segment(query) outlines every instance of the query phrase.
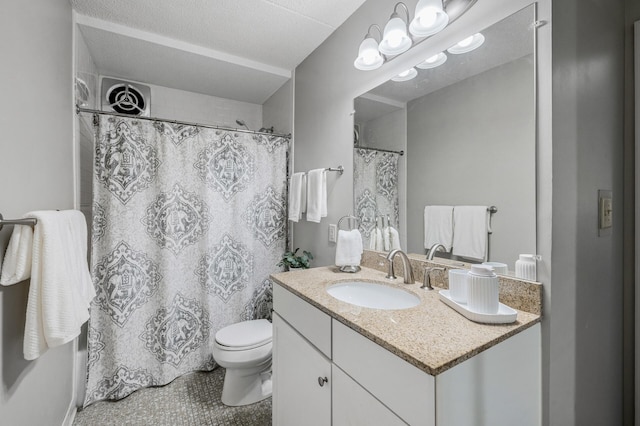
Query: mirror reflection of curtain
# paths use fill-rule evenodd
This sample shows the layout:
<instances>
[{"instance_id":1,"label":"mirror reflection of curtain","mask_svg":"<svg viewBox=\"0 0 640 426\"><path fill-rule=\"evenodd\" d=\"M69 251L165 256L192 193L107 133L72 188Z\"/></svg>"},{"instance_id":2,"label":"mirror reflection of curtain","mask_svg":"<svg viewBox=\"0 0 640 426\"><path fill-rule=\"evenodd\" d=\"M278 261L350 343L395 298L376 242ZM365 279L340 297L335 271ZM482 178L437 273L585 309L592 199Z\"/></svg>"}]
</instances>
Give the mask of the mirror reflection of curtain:
<instances>
[{"instance_id":1,"label":"mirror reflection of curtain","mask_svg":"<svg viewBox=\"0 0 640 426\"><path fill-rule=\"evenodd\" d=\"M368 248L372 231L375 229L378 216L389 217L389 225L399 229L398 159L400 154L395 153L383 152L365 148L354 148L354 205L355 214L360 220L359 229L362 235L364 247ZM383 226L382 222L378 221L378 227Z\"/></svg>"},{"instance_id":2,"label":"mirror reflection of curtain","mask_svg":"<svg viewBox=\"0 0 640 426\"><path fill-rule=\"evenodd\" d=\"M88 381L85 405L102 399L119 400L139 388L167 384L180 375L197 370L212 370L216 365L212 356L212 347L216 332L227 325L244 320L270 317L272 294L269 274L280 271L276 264L285 248L286 220L286 154L289 142L285 138L211 129L164 122L102 116L97 134L93 180L92 273L97 295L92 304L88 340Z\"/></svg>"}]
</instances>

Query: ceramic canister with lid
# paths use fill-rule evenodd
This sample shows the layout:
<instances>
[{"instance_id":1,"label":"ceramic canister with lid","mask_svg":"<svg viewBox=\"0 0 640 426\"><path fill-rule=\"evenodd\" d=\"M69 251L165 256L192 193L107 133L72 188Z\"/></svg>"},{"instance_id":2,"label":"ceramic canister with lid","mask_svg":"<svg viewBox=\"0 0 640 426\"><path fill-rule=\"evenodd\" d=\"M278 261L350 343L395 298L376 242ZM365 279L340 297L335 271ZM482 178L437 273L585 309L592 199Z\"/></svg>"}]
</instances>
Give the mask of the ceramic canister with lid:
<instances>
[{"instance_id":1,"label":"ceramic canister with lid","mask_svg":"<svg viewBox=\"0 0 640 426\"><path fill-rule=\"evenodd\" d=\"M490 314L494 314L498 313L499 307L499 280L492 267L487 265L472 265L471 269L468 273L468 282L467 305L469 309L477 313Z\"/></svg>"},{"instance_id":2,"label":"ceramic canister with lid","mask_svg":"<svg viewBox=\"0 0 640 426\"><path fill-rule=\"evenodd\" d=\"M515 263L515 269L516 277L528 280L535 281L536 279L536 261L539 257L537 255L529 254L520 254L518 259Z\"/></svg>"}]
</instances>

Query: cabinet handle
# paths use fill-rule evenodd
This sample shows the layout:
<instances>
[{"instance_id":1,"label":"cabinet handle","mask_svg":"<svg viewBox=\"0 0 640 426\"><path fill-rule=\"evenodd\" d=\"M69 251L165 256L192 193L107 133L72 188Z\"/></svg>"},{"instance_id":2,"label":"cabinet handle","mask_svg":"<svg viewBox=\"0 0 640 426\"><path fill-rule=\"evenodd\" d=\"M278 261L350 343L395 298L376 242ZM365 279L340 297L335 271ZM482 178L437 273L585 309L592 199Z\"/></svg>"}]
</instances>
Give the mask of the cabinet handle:
<instances>
[{"instance_id":1,"label":"cabinet handle","mask_svg":"<svg viewBox=\"0 0 640 426\"><path fill-rule=\"evenodd\" d=\"M318 382L321 387L323 387L325 383L329 382L328 381L327 377L318 377Z\"/></svg>"}]
</instances>

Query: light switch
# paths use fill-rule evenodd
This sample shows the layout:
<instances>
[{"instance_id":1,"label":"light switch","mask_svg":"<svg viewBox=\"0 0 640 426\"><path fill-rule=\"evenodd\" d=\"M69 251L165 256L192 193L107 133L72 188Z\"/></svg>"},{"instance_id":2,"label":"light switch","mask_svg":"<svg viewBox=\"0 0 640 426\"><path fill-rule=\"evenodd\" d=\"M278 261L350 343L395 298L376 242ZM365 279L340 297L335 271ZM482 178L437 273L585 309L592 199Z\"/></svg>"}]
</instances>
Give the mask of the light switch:
<instances>
[{"instance_id":1,"label":"light switch","mask_svg":"<svg viewBox=\"0 0 640 426\"><path fill-rule=\"evenodd\" d=\"M612 197L601 197L599 200L600 207L599 216L600 220L599 227L600 229L604 229L612 227Z\"/></svg>"},{"instance_id":2,"label":"light switch","mask_svg":"<svg viewBox=\"0 0 640 426\"><path fill-rule=\"evenodd\" d=\"M329 227L329 242L331 242L335 243L337 240L337 225L335 224L330 224Z\"/></svg>"}]
</instances>

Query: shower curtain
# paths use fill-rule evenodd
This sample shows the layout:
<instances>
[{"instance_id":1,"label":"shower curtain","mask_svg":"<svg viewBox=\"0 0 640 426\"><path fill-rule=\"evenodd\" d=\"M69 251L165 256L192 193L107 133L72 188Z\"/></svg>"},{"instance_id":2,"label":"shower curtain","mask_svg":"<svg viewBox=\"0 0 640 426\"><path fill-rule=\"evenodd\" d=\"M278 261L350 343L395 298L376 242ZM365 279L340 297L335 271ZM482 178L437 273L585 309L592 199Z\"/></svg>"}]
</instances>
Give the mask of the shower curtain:
<instances>
[{"instance_id":1,"label":"shower curtain","mask_svg":"<svg viewBox=\"0 0 640 426\"><path fill-rule=\"evenodd\" d=\"M181 375L194 370L212 370L216 366L212 356L215 333L225 326L243 320L270 317L272 298L269 274L280 270L275 266L285 249L286 230L286 158L288 138L218 130L160 121L150 121L102 115L96 135L93 184L92 273L97 295L92 305L88 337L88 379L85 405L104 399L121 399L139 388L166 384Z\"/></svg>"},{"instance_id":2,"label":"shower curtain","mask_svg":"<svg viewBox=\"0 0 640 426\"><path fill-rule=\"evenodd\" d=\"M399 154L379 151L362 148L354 148L354 209L359 220L359 229L362 235L364 248L368 248L371 235L376 226L382 227L382 221L377 219L382 215L385 219L389 217L389 224L397 229L399 228L398 164Z\"/></svg>"}]
</instances>

